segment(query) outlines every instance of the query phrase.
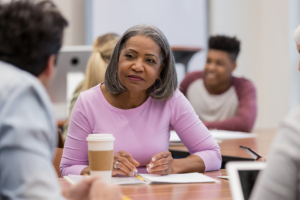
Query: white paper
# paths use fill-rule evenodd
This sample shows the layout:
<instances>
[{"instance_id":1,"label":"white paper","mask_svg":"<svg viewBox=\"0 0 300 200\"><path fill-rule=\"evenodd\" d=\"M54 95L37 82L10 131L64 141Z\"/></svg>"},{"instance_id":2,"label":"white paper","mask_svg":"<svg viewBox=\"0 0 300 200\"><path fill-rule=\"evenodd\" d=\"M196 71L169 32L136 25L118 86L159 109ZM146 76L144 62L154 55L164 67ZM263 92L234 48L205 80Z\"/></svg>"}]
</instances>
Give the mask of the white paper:
<instances>
[{"instance_id":1,"label":"white paper","mask_svg":"<svg viewBox=\"0 0 300 200\"><path fill-rule=\"evenodd\" d=\"M258 135L253 133L239 132L234 131L216 130L210 130L210 132L215 140L219 143L218 141L222 140L231 139L238 139L253 138L257 136ZM170 135L170 142L181 142L180 138L174 130L171 130Z\"/></svg>"},{"instance_id":2,"label":"white paper","mask_svg":"<svg viewBox=\"0 0 300 200\"><path fill-rule=\"evenodd\" d=\"M138 184L145 184L145 182L144 182L139 179L135 177L112 177L111 182L112 184L121 185ZM69 174L68 176L64 176L64 178L74 185L82 180L84 176L80 175L71 175Z\"/></svg>"},{"instance_id":3,"label":"white paper","mask_svg":"<svg viewBox=\"0 0 300 200\"><path fill-rule=\"evenodd\" d=\"M140 176L150 183L152 184L157 183L194 183L213 182L219 182L219 181L203 174L195 172L195 173L176 174L171 174L163 176L159 175L149 174L139 174L139 176Z\"/></svg>"},{"instance_id":4,"label":"white paper","mask_svg":"<svg viewBox=\"0 0 300 200\"><path fill-rule=\"evenodd\" d=\"M170 140L168 141L173 142L181 142L180 138L179 137L175 131L173 130L171 130L170 135Z\"/></svg>"},{"instance_id":5,"label":"white paper","mask_svg":"<svg viewBox=\"0 0 300 200\"><path fill-rule=\"evenodd\" d=\"M135 177L112 177L112 184L120 185L137 184L145 184L150 183L148 184L163 183L194 183L215 182L219 182L219 181L203 174L195 172L196 173L175 174L171 174L163 176L159 175L149 174L137 174L142 177L146 182L142 181L139 179ZM68 180L70 183L75 184L82 180L84 176L80 175L69 175L63 177Z\"/></svg>"},{"instance_id":6,"label":"white paper","mask_svg":"<svg viewBox=\"0 0 300 200\"><path fill-rule=\"evenodd\" d=\"M146 184L146 182L144 182L139 179L135 177L112 177L112 182L111 182L112 184L121 185L136 184Z\"/></svg>"},{"instance_id":7,"label":"white paper","mask_svg":"<svg viewBox=\"0 0 300 200\"><path fill-rule=\"evenodd\" d=\"M225 140L228 139L240 139L249 138L253 138L257 136L257 134L251 133L241 132L233 131L217 130L210 130L210 132L214 138L219 139Z\"/></svg>"}]
</instances>

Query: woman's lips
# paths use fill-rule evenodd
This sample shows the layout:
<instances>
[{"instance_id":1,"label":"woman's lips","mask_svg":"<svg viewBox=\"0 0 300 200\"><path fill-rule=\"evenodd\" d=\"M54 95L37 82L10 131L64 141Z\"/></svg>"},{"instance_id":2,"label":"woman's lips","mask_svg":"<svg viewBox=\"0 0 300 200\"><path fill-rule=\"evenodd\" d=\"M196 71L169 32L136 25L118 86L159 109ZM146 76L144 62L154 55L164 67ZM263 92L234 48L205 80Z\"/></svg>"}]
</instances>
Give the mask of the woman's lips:
<instances>
[{"instance_id":1,"label":"woman's lips","mask_svg":"<svg viewBox=\"0 0 300 200\"><path fill-rule=\"evenodd\" d=\"M128 79L135 81L141 81L144 79L138 76L132 75L131 75L127 77L130 78Z\"/></svg>"}]
</instances>

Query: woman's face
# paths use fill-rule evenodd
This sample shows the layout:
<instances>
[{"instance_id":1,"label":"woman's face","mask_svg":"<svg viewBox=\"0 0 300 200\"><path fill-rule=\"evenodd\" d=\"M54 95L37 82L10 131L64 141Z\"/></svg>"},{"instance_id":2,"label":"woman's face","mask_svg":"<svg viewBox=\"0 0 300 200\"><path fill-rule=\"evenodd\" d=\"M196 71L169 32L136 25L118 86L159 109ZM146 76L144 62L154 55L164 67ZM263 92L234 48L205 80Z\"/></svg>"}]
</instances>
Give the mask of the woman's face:
<instances>
[{"instance_id":1,"label":"woman's face","mask_svg":"<svg viewBox=\"0 0 300 200\"><path fill-rule=\"evenodd\" d=\"M300 45L297 44L297 48L299 55L300 53ZM300 60L299 63L298 69L300 72Z\"/></svg>"},{"instance_id":2,"label":"woman's face","mask_svg":"<svg viewBox=\"0 0 300 200\"><path fill-rule=\"evenodd\" d=\"M162 62L160 58L161 49L152 39L144 36L137 35L132 37L128 39L123 50L121 51L119 59L118 68L118 74L121 84L126 87L128 91L133 92L145 92L154 84L160 73L162 68Z\"/></svg>"}]
</instances>

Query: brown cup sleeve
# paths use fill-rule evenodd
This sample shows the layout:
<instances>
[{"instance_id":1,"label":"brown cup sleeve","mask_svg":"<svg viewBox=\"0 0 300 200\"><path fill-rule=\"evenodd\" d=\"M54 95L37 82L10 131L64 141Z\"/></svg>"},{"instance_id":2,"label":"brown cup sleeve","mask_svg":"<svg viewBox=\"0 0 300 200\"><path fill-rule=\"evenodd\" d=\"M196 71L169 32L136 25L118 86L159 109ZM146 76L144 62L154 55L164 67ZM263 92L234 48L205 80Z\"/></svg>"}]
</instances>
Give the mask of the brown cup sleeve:
<instances>
[{"instance_id":1,"label":"brown cup sleeve","mask_svg":"<svg viewBox=\"0 0 300 200\"><path fill-rule=\"evenodd\" d=\"M114 149L109 151L88 151L89 162L89 166L91 171L107 171L112 170L113 164Z\"/></svg>"}]
</instances>

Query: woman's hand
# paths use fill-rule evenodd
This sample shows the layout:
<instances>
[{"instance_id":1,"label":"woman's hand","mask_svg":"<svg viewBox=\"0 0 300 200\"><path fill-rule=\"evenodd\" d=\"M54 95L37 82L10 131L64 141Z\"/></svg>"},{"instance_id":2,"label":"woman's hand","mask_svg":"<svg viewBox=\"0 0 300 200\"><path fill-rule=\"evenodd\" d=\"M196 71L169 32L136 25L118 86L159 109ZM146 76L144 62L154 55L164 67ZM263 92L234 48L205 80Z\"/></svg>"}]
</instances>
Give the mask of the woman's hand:
<instances>
[{"instance_id":1,"label":"woman's hand","mask_svg":"<svg viewBox=\"0 0 300 200\"><path fill-rule=\"evenodd\" d=\"M124 151L120 151L114 156L113 167L112 176L116 176L117 174L121 174L127 176L133 176L135 172L136 173L138 172L136 168L137 167L141 164L132 158L131 154L128 153Z\"/></svg>"},{"instance_id":2,"label":"woman's hand","mask_svg":"<svg viewBox=\"0 0 300 200\"><path fill-rule=\"evenodd\" d=\"M107 184L102 183L99 177L85 177L84 179L75 185L70 188L70 189L63 191L63 195L66 199L79 200L90 200L88 199L97 200L121 200L122 198L122 194L118 186Z\"/></svg>"},{"instance_id":3,"label":"woman's hand","mask_svg":"<svg viewBox=\"0 0 300 200\"><path fill-rule=\"evenodd\" d=\"M100 181L101 180L96 180L92 185L89 195L89 199L94 200L122 200L122 194L119 187L115 185L105 184Z\"/></svg>"},{"instance_id":4,"label":"woman's hand","mask_svg":"<svg viewBox=\"0 0 300 200\"><path fill-rule=\"evenodd\" d=\"M163 175L171 174L173 170L173 159L171 153L168 151L164 151L153 156L150 163L147 166L147 170L150 174L154 174Z\"/></svg>"},{"instance_id":5,"label":"woman's hand","mask_svg":"<svg viewBox=\"0 0 300 200\"><path fill-rule=\"evenodd\" d=\"M89 198L89 194L91 186L94 181L96 181L97 177L85 177L84 179L75 185L71 186L70 189L66 190L63 191L63 196L67 199L78 200L82 199L83 200L88 200Z\"/></svg>"},{"instance_id":6,"label":"woman's hand","mask_svg":"<svg viewBox=\"0 0 300 200\"><path fill-rule=\"evenodd\" d=\"M81 171L81 175L87 175L88 174L89 176L90 172L90 167L86 167Z\"/></svg>"}]
</instances>

